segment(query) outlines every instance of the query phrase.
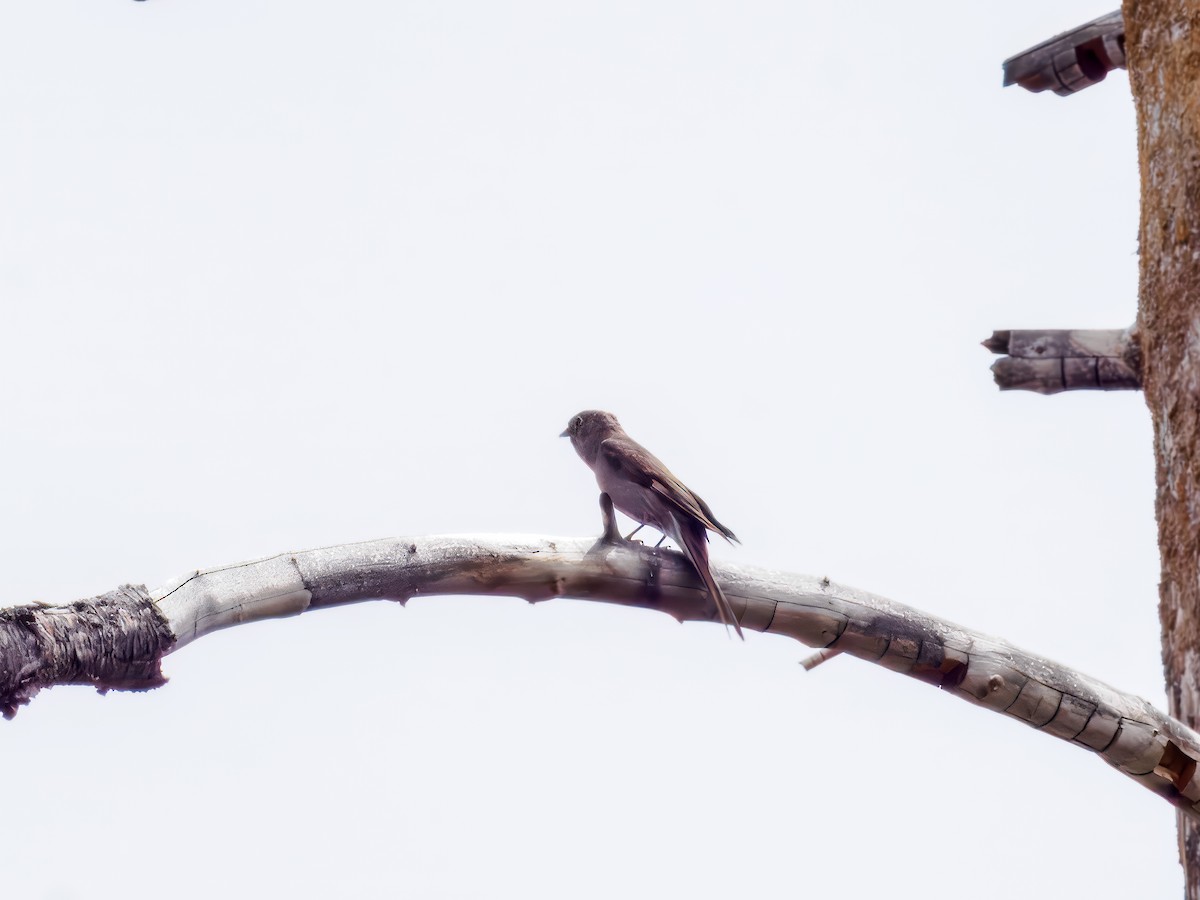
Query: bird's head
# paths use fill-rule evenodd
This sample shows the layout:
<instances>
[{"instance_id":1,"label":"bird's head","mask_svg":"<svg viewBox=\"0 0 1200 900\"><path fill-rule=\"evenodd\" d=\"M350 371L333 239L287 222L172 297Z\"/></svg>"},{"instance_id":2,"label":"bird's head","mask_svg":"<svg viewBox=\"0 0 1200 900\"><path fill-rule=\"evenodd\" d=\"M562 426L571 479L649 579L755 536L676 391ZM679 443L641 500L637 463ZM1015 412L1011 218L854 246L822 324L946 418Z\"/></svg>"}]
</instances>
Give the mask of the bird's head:
<instances>
[{"instance_id":1,"label":"bird's head","mask_svg":"<svg viewBox=\"0 0 1200 900\"><path fill-rule=\"evenodd\" d=\"M591 465L595 460L601 443L621 427L615 415L609 412L598 410L586 410L571 417L566 428L560 436L570 438L573 447L584 461Z\"/></svg>"}]
</instances>

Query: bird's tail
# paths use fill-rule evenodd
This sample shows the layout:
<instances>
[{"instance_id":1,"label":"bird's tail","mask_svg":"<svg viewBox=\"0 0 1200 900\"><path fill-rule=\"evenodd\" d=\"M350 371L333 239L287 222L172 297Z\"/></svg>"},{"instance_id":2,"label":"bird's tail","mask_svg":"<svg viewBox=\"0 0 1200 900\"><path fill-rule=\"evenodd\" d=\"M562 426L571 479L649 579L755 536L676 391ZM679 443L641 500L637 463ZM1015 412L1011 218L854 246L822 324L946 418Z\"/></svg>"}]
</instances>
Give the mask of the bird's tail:
<instances>
[{"instance_id":1,"label":"bird's tail","mask_svg":"<svg viewBox=\"0 0 1200 900\"><path fill-rule=\"evenodd\" d=\"M740 639L744 640L743 632L728 600L712 575L709 564L707 528L697 522L680 523L680 536L684 551L699 575L716 606L719 616L726 627L732 626Z\"/></svg>"}]
</instances>

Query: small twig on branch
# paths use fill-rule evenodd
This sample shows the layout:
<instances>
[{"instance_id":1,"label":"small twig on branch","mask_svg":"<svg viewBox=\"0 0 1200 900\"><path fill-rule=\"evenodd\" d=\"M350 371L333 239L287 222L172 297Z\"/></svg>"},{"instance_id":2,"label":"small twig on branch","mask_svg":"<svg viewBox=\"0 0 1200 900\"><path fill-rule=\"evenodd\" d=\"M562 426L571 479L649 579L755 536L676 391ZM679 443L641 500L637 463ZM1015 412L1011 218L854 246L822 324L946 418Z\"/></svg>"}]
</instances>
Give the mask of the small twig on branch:
<instances>
[{"instance_id":1,"label":"small twig on branch","mask_svg":"<svg viewBox=\"0 0 1200 900\"><path fill-rule=\"evenodd\" d=\"M0 613L0 706L13 710L44 686L90 682L104 688L147 688L159 683L158 658L218 629L256 620L300 614L312 609L375 599L407 600L420 595L513 595L532 601L568 597L656 609L682 620L715 620L716 613L693 568L681 554L629 542L506 536L448 536L389 539L299 552L193 573L147 596L143 588L123 589L116 603L111 594L61 607L20 607ZM713 568L743 628L791 637L825 652L849 654L937 686L952 695L1010 717L1090 751L1200 822L1200 785L1194 777L1200 753L1200 735L1135 696L1004 642L872 594L812 577L716 563Z\"/></svg>"},{"instance_id":2,"label":"small twig on branch","mask_svg":"<svg viewBox=\"0 0 1200 900\"><path fill-rule=\"evenodd\" d=\"M806 671L810 671L825 662L839 655L840 651L833 649L821 649L802 660L800 664Z\"/></svg>"},{"instance_id":3,"label":"small twig on branch","mask_svg":"<svg viewBox=\"0 0 1200 900\"><path fill-rule=\"evenodd\" d=\"M1017 84L1035 93L1048 89L1061 96L1066 96L1104 80L1109 71L1126 67L1125 44L1125 28L1122 12L1118 10L1054 37L1007 59L1003 64L1005 86Z\"/></svg>"},{"instance_id":4,"label":"small twig on branch","mask_svg":"<svg viewBox=\"0 0 1200 900\"><path fill-rule=\"evenodd\" d=\"M1013 330L997 331L981 344L994 353L1009 355L994 362L992 369L996 383L1003 390L1025 390L1045 394L1074 390L1137 390L1141 388L1141 352L1136 330L1130 328L1103 330Z\"/></svg>"}]
</instances>

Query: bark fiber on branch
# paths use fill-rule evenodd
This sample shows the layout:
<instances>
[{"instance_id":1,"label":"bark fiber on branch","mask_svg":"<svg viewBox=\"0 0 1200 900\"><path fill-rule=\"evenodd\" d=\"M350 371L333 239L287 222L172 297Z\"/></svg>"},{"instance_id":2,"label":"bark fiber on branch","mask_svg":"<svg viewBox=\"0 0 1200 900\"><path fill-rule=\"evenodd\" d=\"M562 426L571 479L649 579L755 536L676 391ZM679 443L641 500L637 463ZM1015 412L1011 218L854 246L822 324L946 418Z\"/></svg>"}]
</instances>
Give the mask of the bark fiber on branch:
<instances>
[{"instance_id":1,"label":"bark fiber on branch","mask_svg":"<svg viewBox=\"0 0 1200 900\"><path fill-rule=\"evenodd\" d=\"M143 587L126 585L103 595L65 605L31 605L0 610L0 710L6 719L14 716L19 706L28 703L41 688L61 684L91 684L103 693L108 689L145 690L165 684L160 668L160 659L175 643L169 626Z\"/></svg>"},{"instance_id":2,"label":"bark fiber on branch","mask_svg":"<svg viewBox=\"0 0 1200 900\"><path fill-rule=\"evenodd\" d=\"M852 655L918 679L1090 751L1181 809L1182 814L1200 821L1200 786L1194 776L1200 753L1200 735L1140 699L1010 644L869 593L808 576L719 563L712 566L743 628L787 636L832 653ZM388 539L285 554L265 559L191 573L149 595L170 629L169 638L124 655L154 661L153 678L124 684L66 676L61 683L93 682L108 687L149 687L157 674L157 653L168 653L220 628L257 620L299 614L312 609L375 599L406 601L414 597L452 594L518 596L533 602L563 596L660 610L680 620L715 620L716 613L693 569L678 552L625 542L527 536L449 536ZM34 607L7 611L4 624Z\"/></svg>"}]
</instances>

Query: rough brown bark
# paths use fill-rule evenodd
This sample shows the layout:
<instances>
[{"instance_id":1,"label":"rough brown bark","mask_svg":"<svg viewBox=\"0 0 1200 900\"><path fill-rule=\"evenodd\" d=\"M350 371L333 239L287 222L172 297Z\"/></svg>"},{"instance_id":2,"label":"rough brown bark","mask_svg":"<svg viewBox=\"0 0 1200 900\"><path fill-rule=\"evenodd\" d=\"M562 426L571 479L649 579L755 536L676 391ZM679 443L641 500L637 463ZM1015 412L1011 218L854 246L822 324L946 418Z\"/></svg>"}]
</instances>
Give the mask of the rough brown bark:
<instances>
[{"instance_id":1,"label":"rough brown bark","mask_svg":"<svg viewBox=\"0 0 1200 900\"><path fill-rule=\"evenodd\" d=\"M1143 387L1155 427L1156 502L1161 560L1160 603L1165 676L1170 713L1194 727L1200 720L1200 391L1200 0L1126 0L1124 7L1130 75L1137 110L1141 189L1139 322L1144 356ZM1181 858L1186 872L1186 897L1200 900L1200 830L1195 822L1179 818Z\"/></svg>"},{"instance_id":2,"label":"rough brown bark","mask_svg":"<svg viewBox=\"0 0 1200 900\"><path fill-rule=\"evenodd\" d=\"M164 684L159 661L174 643L173 634L144 587L127 585L101 596L65 605L31 605L0 610L0 713L11 719L21 705L27 704L42 688L58 684L91 684L103 693L108 689L145 690Z\"/></svg>"}]
</instances>

